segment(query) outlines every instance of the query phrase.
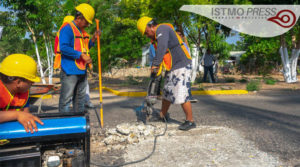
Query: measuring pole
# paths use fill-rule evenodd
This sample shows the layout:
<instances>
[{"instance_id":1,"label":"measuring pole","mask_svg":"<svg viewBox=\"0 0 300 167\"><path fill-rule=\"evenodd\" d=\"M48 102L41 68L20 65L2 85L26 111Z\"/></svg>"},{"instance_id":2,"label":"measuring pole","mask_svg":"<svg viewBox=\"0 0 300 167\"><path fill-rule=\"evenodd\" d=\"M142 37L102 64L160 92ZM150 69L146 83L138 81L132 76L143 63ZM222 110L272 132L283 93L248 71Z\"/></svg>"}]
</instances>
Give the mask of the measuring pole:
<instances>
[{"instance_id":1,"label":"measuring pole","mask_svg":"<svg viewBox=\"0 0 300 167\"><path fill-rule=\"evenodd\" d=\"M101 36L97 35L97 39L98 51L98 67L99 83L99 93L100 97L99 95L100 103L100 114L101 124L101 128L103 128L103 110L102 95L102 78L101 63L101 59L100 44L100 37ZM97 31L99 31L99 21L100 20L96 19L95 18Z\"/></svg>"}]
</instances>

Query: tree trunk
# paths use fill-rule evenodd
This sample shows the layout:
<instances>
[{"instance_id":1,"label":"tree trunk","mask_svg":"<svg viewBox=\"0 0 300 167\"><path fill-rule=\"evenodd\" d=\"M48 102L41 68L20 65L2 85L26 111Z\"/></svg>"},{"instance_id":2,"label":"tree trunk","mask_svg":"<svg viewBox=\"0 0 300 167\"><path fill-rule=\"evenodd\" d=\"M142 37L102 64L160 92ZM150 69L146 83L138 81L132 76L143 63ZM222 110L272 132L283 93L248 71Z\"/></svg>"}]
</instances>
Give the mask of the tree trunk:
<instances>
[{"instance_id":1,"label":"tree trunk","mask_svg":"<svg viewBox=\"0 0 300 167\"><path fill-rule=\"evenodd\" d=\"M297 44L296 48L293 49L291 54L291 58L289 58L287 47L284 35L281 35L281 40L280 38L281 46L279 50L281 56L283 67L283 72L284 78L287 83L293 83L297 82L297 63L300 51L299 47Z\"/></svg>"},{"instance_id":2,"label":"tree trunk","mask_svg":"<svg viewBox=\"0 0 300 167\"><path fill-rule=\"evenodd\" d=\"M50 43L50 63L51 61L50 66L50 74L49 74L51 77L51 82L49 79L49 83L52 84L53 72L53 63L54 55L55 57L53 50L54 52L51 41ZM50 41L52 40L48 40Z\"/></svg>"},{"instance_id":3,"label":"tree trunk","mask_svg":"<svg viewBox=\"0 0 300 167\"><path fill-rule=\"evenodd\" d=\"M44 72L46 73L48 69L49 76L48 74L48 80L49 84L52 84L52 79L50 73L51 69L49 68L51 68L50 57L50 53L48 44L46 38L45 34L43 32L43 37L45 45L47 57L48 67L46 71Z\"/></svg>"},{"instance_id":4,"label":"tree trunk","mask_svg":"<svg viewBox=\"0 0 300 167\"><path fill-rule=\"evenodd\" d=\"M189 46L191 47L190 49L193 56L192 57L192 67L191 82L193 83L195 81L197 74L199 63L199 51L197 46L193 45Z\"/></svg>"},{"instance_id":5,"label":"tree trunk","mask_svg":"<svg viewBox=\"0 0 300 167\"><path fill-rule=\"evenodd\" d=\"M35 46L36 55L38 60L38 66L40 70L40 74L42 79L42 83L45 84L46 84L46 83L43 71L42 66L40 59L40 57L39 53L36 39L35 34L28 21L27 19L26 22L26 23L29 29L32 34L33 41Z\"/></svg>"}]
</instances>

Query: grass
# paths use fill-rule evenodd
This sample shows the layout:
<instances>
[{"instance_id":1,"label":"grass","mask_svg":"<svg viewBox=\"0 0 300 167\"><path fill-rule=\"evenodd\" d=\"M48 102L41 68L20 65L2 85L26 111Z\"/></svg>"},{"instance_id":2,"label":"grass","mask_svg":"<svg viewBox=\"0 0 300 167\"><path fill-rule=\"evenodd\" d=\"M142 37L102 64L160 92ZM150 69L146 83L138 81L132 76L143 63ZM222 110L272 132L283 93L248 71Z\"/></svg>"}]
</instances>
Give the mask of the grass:
<instances>
[{"instance_id":1,"label":"grass","mask_svg":"<svg viewBox=\"0 0 300 167\"><path fill-rule=\"evenodd\" d=\"M264 82L269 85L275 85L277 81L278 80L276 80L272 78L264 78Z\"/></svg>"},{"instance_id":2,"label":"grass","mask_svg":"<svg viewBox=\"0 0 300 167\"><path fill-rule=\"evenodd\" d=\"M261 86L260 83L260 81L258 80L249 80L251 81L247 84L246 89L249 91L259 91Z\"/></svg>"},{"instance_id":3,"label":"grass","mask_svg":"<svg viewBox=\"0 0 300 167\"><path fill-rule=\"evenodd\" d=\"M198 89L198 90L203 91L204 89L204 87L202 83L200 83Z\"/></svg>"}]
</instances>

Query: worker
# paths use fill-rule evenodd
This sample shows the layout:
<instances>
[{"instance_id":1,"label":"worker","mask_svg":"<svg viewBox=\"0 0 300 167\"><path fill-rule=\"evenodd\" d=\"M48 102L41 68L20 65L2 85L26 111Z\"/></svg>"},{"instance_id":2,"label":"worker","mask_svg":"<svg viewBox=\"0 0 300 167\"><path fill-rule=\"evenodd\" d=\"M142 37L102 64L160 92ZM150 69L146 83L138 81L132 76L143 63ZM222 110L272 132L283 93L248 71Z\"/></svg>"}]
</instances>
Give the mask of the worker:
<instances>
[{"instance_id":1,"label":"worker","mask_svg":"<svg viewBox=\"0 0 300 167\"><path fill-rule=\"evenodd\" d=\"M208 72L209 72L212 82L213 83L215 83L216 82L214 76L214 66L216 62L216 58L215 57L211 52L209 45L208 47L203 59L204 59L204 71L203 82L206 82L206 80Z\"/></svg>"},{"instance_id":2,"label":"worker","mask_svg":"<svg viewBox=\"0 0 300 167\"><path fill-rule=\"evenodd\" d=\"M55 42L54 47L55 58L53 66L54 69L57 69L61 67L61 54L59 46L59 35L62 28L67 25L74 20L74 16L68 15L69 16L65 16L63 20L63 23L59 29L55 38ZM89 108L93 108L94 107L90 100L90 93L89 88L89 84L87 81L87 85L85 99L85 106ZM92 72L92 65L90 62L89 67ZM68 106L70 106L72 102L71 100L68 104Z\"/></svg>"},{"instance_id":3,"label":"worker","mask_svg":"<svg viewBox=\"0 0 300 167\"><path fill-rule=\"evenodd\" d=\"M87 79L87 74L86 70L87 64L93 63L89 53L89 49L93 46L97 36L102 34L100 31L96 31L91 39L90 38L89 34L86 33L85 29L91 24L95 14L93 7L85 3L83 3L75 7L76 13L73 21L70 22L60 30L59 39L59 46L61 53L61 72L60 76L61 82L61 89L59 103L59 112L70 112L69 104L72 100L73 106L73 112L84 112L85 108L84 104L86 91Z\"/></svg>"},{"instance_id":4,"label":"worker","mask_svg":"<svg viewBox=\"0 0 300 167\"><path fill-rule=\"evenodd\" d=\"M55 39L54 48L55 57L53 67L55 69L57 69L61 67L61 52L59 46L59 37L61 29L67 25L74 20L74 16L68 15L69 16L65 16L63 20L63 23L59 29L59 30L56 35Z\"/></svg>"},{"instance_id":5,"label":"worker","mask_svg":"<svg viewBox=\"0 0 300 167\"><path fill-rule=\"evenodd\" d=\"M37 133L38 129L36 123L37 122L42 125L44 124L39 118L29 113L29 90L34 82L38 82L41 80L37 75L37 65L33 58L23 54L13 54L8 56L4 59L0 65L0 123L17 120L17 121L24 126L26 132L34 133L33 128Z\"/></svg>"},{"instance_id":6,"label":"worker","mask_svg":"<svg viewBox=\"0 0 300 167\"><path fill-rule=\"evenodd\" d=\"M168 119L168 110L171 104L181 104L181 105L186 116L186 121L179 126L179 130L188 130L197 127L193 119L192 110L191 104L189 100L189 95L188 91L190 87L191 81L191 57L187 50L183 44L182 40L176 33L173 26L170 24L157 24L155 20L149 17L145 16L139 19L137 23L137 27L141 34L146 36L157 43L156 55L154 58L151 69L151 73L155 73L157 71L161 71L160 68L163 65L166 70L165 78L164 82L163 93L162 105L160 113L160 117Z\"/></svg>"}]
</instances>

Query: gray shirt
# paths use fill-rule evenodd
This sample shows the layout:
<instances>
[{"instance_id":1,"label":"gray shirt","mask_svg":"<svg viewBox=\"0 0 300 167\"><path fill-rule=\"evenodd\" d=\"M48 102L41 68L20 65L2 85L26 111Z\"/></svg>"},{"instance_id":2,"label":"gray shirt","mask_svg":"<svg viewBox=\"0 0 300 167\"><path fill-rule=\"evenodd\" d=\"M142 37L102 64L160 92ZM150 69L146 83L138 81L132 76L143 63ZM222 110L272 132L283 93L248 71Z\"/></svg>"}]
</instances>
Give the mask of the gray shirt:
<instances>
[{"instance_id":1,"label":"gray shirt","mask_svg":"<svg viewBox=\"0 0 300 167\"><path fill-rule=\"evenodd\" d=\"M176 33L172 28L166 25L162 25L157 28L156 33L157 46L156 55L153 60L153 66L158 66L162 63L164 55L166 54L167 49L169 49L171 53L172 57L172 66L171 71L177 69L184 67L191 63L191 60L187 58L183 50L182 49L180 44L175 33Z\"/></svg>"}]
</instances>

